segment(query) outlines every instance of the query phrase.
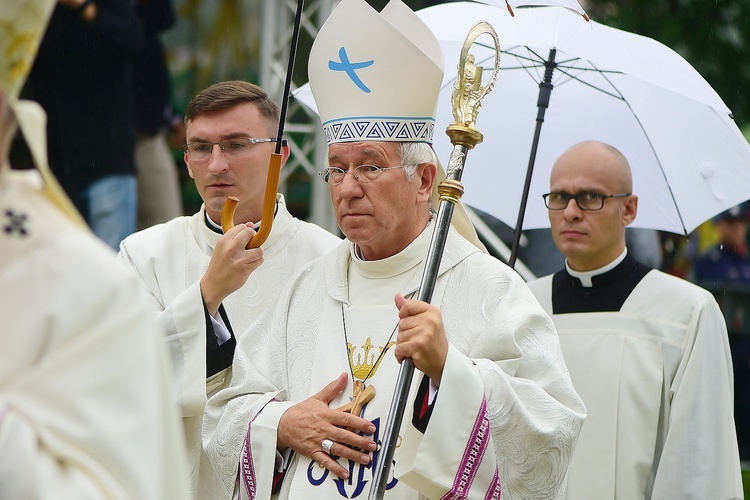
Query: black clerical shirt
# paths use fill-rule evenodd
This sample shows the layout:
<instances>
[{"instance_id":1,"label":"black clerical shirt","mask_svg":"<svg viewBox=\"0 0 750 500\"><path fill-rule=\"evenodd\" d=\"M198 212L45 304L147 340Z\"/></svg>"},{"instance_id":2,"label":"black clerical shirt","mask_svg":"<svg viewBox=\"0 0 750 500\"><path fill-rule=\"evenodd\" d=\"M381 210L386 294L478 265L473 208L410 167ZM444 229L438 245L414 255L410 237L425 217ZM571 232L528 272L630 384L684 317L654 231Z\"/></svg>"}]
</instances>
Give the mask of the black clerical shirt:
<instances>
[{"instance_id":1,"label":"black clerical shirt","mask_svg":"<svg viewBox=\"0 0 750 500\"><path fill-rule=\"evenodd\" d=\"M553 314L619 311L627 298L643 278L652 268L637 261L628 253L621 263L605 273L592 277L592 287L584 287L579 279L571 275L564 269L554 274L552 284L552 302Z\"/></svg>"}]
</instances>

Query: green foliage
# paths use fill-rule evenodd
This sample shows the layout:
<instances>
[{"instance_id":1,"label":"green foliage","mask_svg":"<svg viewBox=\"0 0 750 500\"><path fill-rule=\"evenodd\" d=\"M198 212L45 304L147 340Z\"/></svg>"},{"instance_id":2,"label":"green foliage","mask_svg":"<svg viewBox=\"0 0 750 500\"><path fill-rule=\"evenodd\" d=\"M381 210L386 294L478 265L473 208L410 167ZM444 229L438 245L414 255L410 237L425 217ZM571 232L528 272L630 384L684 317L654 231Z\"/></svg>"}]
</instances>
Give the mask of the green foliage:
<instances>
[{"instance_id":1,"label":"green foliage","mask_svg":"<svg viewBox=\"0 0 750 500\"><path fill-rule=\"evenodd\" d=\"M675 50L694 66L698 71L713 87L733 112L736 121L741 128L750 127L750 66L746 57L750 48L750 0L616 0L590 0L585 4L592 19L607 25L653 38Z\"/></svg>"}]
</instances>

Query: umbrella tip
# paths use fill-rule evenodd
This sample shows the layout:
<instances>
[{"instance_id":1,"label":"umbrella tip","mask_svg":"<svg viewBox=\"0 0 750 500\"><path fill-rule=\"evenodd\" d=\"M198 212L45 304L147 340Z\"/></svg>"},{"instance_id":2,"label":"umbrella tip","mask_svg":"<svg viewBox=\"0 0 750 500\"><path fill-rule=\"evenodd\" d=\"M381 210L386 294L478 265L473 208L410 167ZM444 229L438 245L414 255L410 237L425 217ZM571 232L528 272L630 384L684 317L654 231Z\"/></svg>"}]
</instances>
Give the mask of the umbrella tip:
<instances>
[{"instance_id":1,"label":"umbrella tip","mask_svg":"<svg viewBox=\"0 0 750 500\"><path fill-rule=\"evenodd\" d=\"M585 13L583 13L583 17L585 20L585 21L589 22L590 20L589 16Z\"/></svg>"},{"instance_id":2,"label":"umbrella tip","mask_svg":"<svg viewBox=\"0 0 750 500\"><path fill-rule=\"evenodd\" d=\"M514 17L514 13L513 10L510 5L508 1L509 0L506 0L506 5L507 9L511 16L512 17Z\"/></svg>"}]
</instances>

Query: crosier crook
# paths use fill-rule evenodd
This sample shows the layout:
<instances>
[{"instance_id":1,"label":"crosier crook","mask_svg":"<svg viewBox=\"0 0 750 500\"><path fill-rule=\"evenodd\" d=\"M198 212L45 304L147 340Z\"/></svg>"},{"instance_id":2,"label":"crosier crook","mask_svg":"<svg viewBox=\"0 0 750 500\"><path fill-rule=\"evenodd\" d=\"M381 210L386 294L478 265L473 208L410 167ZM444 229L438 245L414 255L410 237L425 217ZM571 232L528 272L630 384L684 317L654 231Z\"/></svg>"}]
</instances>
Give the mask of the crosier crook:
<instances>
[{"instance_id":1,"label":"crosier crook","mask_svg":"<svg viewBox=\"0 0 750 500\"><path fill-rule=\"evenodd\" d=\"M467 152L483 140L483 136L474 126L484 98L493 88L499 71L500 47L497 35L489 23L482 21L472 27L461 50L459 65L459 74L454 86L452 97L454 121L446 130L454 147L450 157L445 179L439 186L440 204L419 290L417 299L427 303L431 300L454 209L463 193L463 187L460 182ZM405 358L402 362L382 438L381 455L375 464L368 500L383 500L389 477L389 471L399 439L399 432L415 367L409 358ZM484 34L489 35L494 43L495 57L493 72L486 85L482 81L483 68L474 65L474 57L469 50L479 36Z\"/></svg>"}]
</instances>

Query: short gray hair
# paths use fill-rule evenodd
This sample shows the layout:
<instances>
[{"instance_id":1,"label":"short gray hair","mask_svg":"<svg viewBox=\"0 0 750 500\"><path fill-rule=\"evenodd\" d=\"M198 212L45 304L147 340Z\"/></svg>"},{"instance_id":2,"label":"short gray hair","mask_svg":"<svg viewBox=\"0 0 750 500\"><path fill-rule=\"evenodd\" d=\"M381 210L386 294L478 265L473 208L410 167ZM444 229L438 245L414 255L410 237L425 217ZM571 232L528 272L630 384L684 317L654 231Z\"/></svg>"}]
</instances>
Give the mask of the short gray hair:
<instances>
[{"instance_id":1,"label":"short gray hair","mask_svg":"<svg viewBox=\"0 0 750 500\"><path fill-rule=\"evenodd\" d=\"M399 144L399 151L401 158L401 163L409 180L413 179L415 173L418 165L431 162L437 164L437 157L434 151L430 145L426 143L403 142Z\"/></svg>"}]
</instances>

